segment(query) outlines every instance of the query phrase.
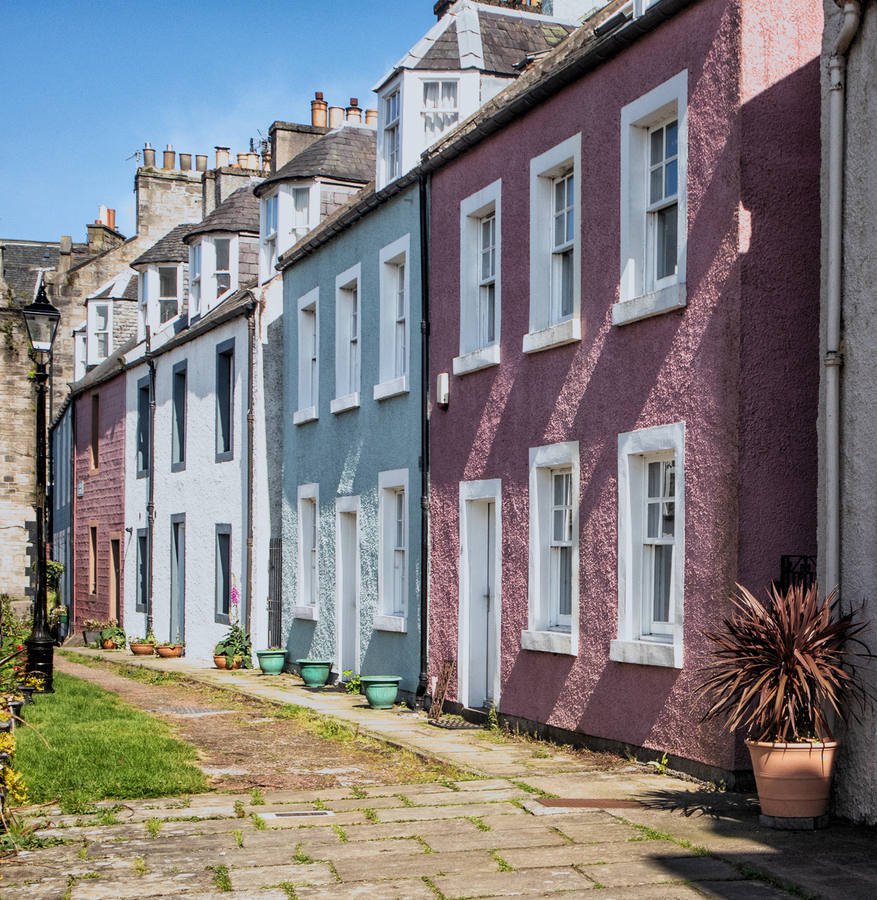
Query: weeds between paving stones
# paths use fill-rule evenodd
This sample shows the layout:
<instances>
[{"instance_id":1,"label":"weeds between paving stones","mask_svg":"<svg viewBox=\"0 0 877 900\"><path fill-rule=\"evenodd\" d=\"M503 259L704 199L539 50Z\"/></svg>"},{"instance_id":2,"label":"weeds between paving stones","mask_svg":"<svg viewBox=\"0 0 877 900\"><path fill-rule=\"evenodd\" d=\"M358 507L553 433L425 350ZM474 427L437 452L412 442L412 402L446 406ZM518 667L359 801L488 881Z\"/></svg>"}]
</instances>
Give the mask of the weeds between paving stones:
<instances>
[{"instance_id":1,"label":"weeds between paving stones","mask_svg":"<svg viewBox=\"0 0 877 900\"><path fill-rule=\"evenodd\" d=\"M369 822L377 823L380 821L376 812L373 808L367 807L362 810L364 815Z\"/></svg>"},{"instance_id":2,"label":"weeds between paving stones","mask_svg":"<svg viewBox=\"0 0 877 900\"><path fill-rule=\"evenodd\" d=\"M257 788L252 791L251 798L251 805L265 805L266 803L262 791Z\"/></svg>"},{"instance_id":3,"label":"weeds between paving stones","mask_svg":"<svg viewBox=\"0 0 877 900\"><path fill-rule=\"evenodd\" d=\"M293 884L289 882L280 882L277 887L280 889L284 890L287 896L288 900L298 900Z\"/></svg>"},{"instance_id":4,"label":"weeds between paving stones","mask_svg":"<svg viewBox=\"0 0 877 900\"><path fill-rule=\"evenodd\" d=\"M496 862L498 867L497 871L502 872L510 872L514 871L513 867L503 859L497 851L489 851L491 855Z\"/></svg>"},{"instance_id":5,"label":"weeds between paving stones","mask_svg":"<svg viewBox=\"0 0 877 900\"><path fill-rule=\"evenodd\" d=\"M315 861L302 850L303 844L297 844L293 860L297 864L309 864Z\"/></svg>"},{"instance_id":6,"label":"weeds between paving stones","mask_svg":"<svg viewBox=\"0 0 877 900\"><path fill-rule=\"evenodd\" d=\"M466 816L462 817L469 821L473 823L480 831L485 832L489 832L491 829L491 827L479 818L474 816Z\"/></svg>"},{"instance_id":7,"label":"weeds between paving stones","mask_svg":"<svg viewBox=\"0 0 877 900\"><path fill-rule=\"evenodd\" d=\"M536 788L522 781L514 780L510 779L510 783L522 790L541 799L556 799L558 795L547 792L541 789Z\"/></svg>"},{"instance_id":8,"label":"weeds between paving stones","mask_svg":"<svg viewBox=\"0 0 877 900\"><path fill-rule=\"evenodd\" d=\"M266 830L267 826L265 819L255 813L251 813L250 817L253 823L255 830L263 831Z\"/></svg>"},{"instance_id":9,"label":"weeds between paving stones","mask_svg":"<svg viewBox=\"0 0 877 900\"><path fill-rule=\"evenodd\" d=\"M162 826L162 821L156 818L150 818L144 823L147 830L151 837L155 838L158 834Z\"/></svg>"},{"instance_id":10,"label":"weeds between paving stones","mask_svg":"<svg viewBox=\"0 0 877 900\"><path fill-rule=\"evenodd\" d=\"M239 848L243 848L243 831L238 829L233 832L236 841Z\"/></svg>"},{"instance_id":11,"label":"weeds between paving stones","mask_svg":"<svg viewBox=\"0 0 877 900\"><path fill-rule=\"evenodd\" d=\"M244 808L243 802L238 800L239 801L235 801L233 808L236 818L244 818L246 814Z\"/></svg>"},{"instance_id":12,"label":"weeds between paving stones","mask_svg":"<svg viewBox=\"0 0 877 900\"><path fill-rule=\"evenodd\" d=\"M232 891L232 884L229 875L229 870L228 866L224 864L213 866L206 866L206 870L212 872L214 882L218 890L222 892L228 892Z\"/></svg>"},{"instance_id":13,"label":"weeds between paving stones","mask_svg":"<svg viewBox=\"0 0 877 900\"><path fill-rule=\"evenodd\" d=\"M393 795L402 802L403 807L410 808L417 806L406 794L400 794Z\"/></svg>"},{"instance_id":14,"label":"weeds between paving stones","mask_svg":"<svg viewBox=\"0 0 877 900\"><path fill-rule=\"evenodd\" d=\"M136 875L141 876L147 874L147 868L145 862L143 858L138 856L134 860L132 865Z\"/></svg>"},{"instance_id":15,"label":"weeds between paving stones","mask_svg":"<svg viewBox=\"0 0 877 900\"><path fill-rule=\"evenodd\" d=\"M352 786L351 790L353 794L356 799L364 799L368 797L367 792L357 786Z\"/></svg>"},{"instance_id":16,"label":"weeds between paving stones","mask_svg":"<svg viewBox=\"0 0 877 900\"><path fill-rule=\"evenodd\" d=\"M434 852L432 849L422 837L418 835L411 835L411 839L419 843L423 850L424 854L431 854ZM399 840L403 840L400 837Z\"/></svg>"},{"instance_id":17,"label":"weeds between paving stones","mask_svg":"<svg viewBox=\"0 0 877 900\"><path fill-rule=\"evenodd\" d=\"M333 832L338 836L339 840L344 843L348 842L348 837L342 826L336 823L332 823L332 828Z\"/></svg>"}]
</instances>

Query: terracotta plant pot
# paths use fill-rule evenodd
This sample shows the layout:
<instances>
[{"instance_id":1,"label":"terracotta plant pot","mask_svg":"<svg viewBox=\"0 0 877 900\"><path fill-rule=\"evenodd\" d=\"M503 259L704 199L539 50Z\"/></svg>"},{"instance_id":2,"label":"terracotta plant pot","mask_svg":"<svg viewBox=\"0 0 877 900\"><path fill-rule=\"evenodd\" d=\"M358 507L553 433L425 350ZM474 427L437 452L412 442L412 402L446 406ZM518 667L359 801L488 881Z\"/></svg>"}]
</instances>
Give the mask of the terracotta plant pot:
<instances>
[{"instance_id":1,"label":"terracotta plant pot","mask_svg":"<svg viewBox=\"0 0 877 900\"><path fill-rule=\"evenodd\" d=\"M144 656L153 656L155 648L153 643L130 643L130 649L133 655Z\"/></svg>"},{"instance_id":2,"label":"terracotta plant pot","mask_svg":"<svg viewBox=\"0 0 877 900\"><path fill-rule=\"evenodd\" d=\"M762 813L767 816L782 818L814 818L827 814L833 765L837 742L795 744L758 742L746 740L752 759Z\"/></svg>"},{"instance_id":3,"label":"terracotta plant pot","mask_svg":"<svg viewBox=\"0 0 877 900\"><path fill-rule=\"evenodd\" d=\"M214 656L214 663L217 669L228 669L227 660L223 654L219 656ZM238 658L234 658L231 669L239 669L241 665L242 660Z\"/></svg>"},{"instance_id":4,"label":"terracotta plant pot","mask_svg":"<svg viewBox=\"0 0 877 900\"><path fill-rule=\"evenodd\" d=\"M164 658L177 658L182 656L182 652L183 648L180 644L175 646L155 647L155 651L158 656Z\"/></svg>"}]
</instances>

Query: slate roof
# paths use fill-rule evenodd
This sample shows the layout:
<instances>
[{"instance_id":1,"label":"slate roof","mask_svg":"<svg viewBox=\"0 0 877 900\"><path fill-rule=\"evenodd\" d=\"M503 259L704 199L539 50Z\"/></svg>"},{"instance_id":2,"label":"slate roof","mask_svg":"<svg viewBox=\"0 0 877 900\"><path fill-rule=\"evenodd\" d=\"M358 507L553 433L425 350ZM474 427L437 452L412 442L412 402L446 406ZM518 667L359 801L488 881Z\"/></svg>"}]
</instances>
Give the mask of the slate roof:
<instances>
[{"instance_id":1,"label":"slate roof","mask_svg":"<svg viewBox=\"0 0 877 900\"><path fill-rule=\"evenodd\" d=\"M0 274L12 291L15 298L29 303L33 300L36 284L38 269L49 269L57 267L60 255L58 242L19 242L12 240L0 240L3 247L3 270ZM73 244L73 260L77 262L87 255L87 245Z\"/></svg>"},{"instance_id":2,"label":"slate roof","mask_svg":"<svg viewBox=\"0 0 877 900\"><path fill-rule=\"evenodd\" d=\"M138 297L138 282L137 273L127 267L123 272L104 285L95 293L91 295L86 299L119 299L136 301Z\"/></svg>"},{"instance_id":3,"label":"slate roof","mask_svg":"<svg viewBox=\"0 0 877 900\"><path fill-rule=\"evenodd\" d=\"M247 185L236 190L199 223L191 227L184 240L189 245L196 236L213 232L226 232L259 234L259 199L254 194L254 185Z\"/></svg>"},{"instance_id":4,"label":"slate roof","mask_svg":"<svg viewBox=\"0 0 877 900\"><path fill-rule=\"evenodd\" d=\"M556 46L575 30L574 26L549 20L478 9L478 21L483 54L480 69L486 72L512 76L518 74L516 66L529 56L547 51ZM462 60L457 33L458 22L453 18L443 33L439 35L421 59L414 65L414 69L459 69L468 64Z\"/></svg>"},{"instance_id":5,"label":"slate roof","mask_svg":"<svg viewBox=\"0 0 877 900\"><path fill-rule=\"evenodd\" d=\"M194 226L190 223L178 225L131 263L132 267L158 263L176 263L188 261L188 248L183 241L184 238Z\"/></svg>"},{"instance_id":6,"label":"slate roof","mask_svg":"<svg viewBox=\"0 0 877 900\"><path fill-rule=\"evenodd\" d=\"M365 184L372 180L375 164L376 142L375 131L369 127L344 125L320 137L275 173L255 188L255 196L260 196L272 185L285 180L309 178L320 176Z\"/></svg>"},{"instance_id":7,"label":"slate roof","mask_svg":"<svg viewBox=\"0 0 877 900\"><path fill-rule=\"evenodd\" d=\"M123 344L112 354L92 369L79 381L70 384L71 395L76 395L90 388L116 377L123 371L125 354L129 352L137 346L138 342L136 336L131 338Z\"/></svg>"}]
</instances>

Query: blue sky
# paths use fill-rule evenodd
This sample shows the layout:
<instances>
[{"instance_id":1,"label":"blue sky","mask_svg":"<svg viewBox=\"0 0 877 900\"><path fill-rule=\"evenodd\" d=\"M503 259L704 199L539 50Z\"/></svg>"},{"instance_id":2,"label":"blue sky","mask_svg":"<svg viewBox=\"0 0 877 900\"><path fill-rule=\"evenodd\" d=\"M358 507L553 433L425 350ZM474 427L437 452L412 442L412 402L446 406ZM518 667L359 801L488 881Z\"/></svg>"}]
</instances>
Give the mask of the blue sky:
<instances>
[{"instance_id":1,"label":"blue sky","mask_svg":"<svg viewBox=\"0 0 877 900\"><path fill-rule=\"evenodd\" d=\"M249 139L266 133L274 120L310 123L310 99L321 90L330 105L344 106L355 96L363 108L376 105L372 87L434 23L433 0L260 0L256 3L205 0L134 2L130 0L0 0L2 98L0 102L0 238L57 241L63 233L84 242L87 223L96 220L100 204L117 210L117 228L127 236L134 234L133 153L150 141L159 158L169 142L177 152L205 153L213 165L215 145L229 146L233 154L249 149Z\"/></svg>"}]
</instances>

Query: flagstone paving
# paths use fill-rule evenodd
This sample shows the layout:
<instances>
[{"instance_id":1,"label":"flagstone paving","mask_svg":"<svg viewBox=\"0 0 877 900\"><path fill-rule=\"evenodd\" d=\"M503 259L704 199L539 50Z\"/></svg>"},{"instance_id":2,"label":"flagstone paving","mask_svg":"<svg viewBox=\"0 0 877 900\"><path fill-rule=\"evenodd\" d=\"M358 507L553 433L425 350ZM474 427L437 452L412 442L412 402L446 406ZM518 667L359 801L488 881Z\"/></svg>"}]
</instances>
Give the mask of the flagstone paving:
<instances>
[{"instance_id":1,"label":"flagstone paving","mask_svg":"<svg viewBox=\"0 0 877 900\"><path fill-rule=\"evenodd\" d=\"M774 832L759 826L757 802L750 796L720 792L633 764L609 773L575 755L553 752L550 767L525 743L490 744L481 731L432 729L417 716L364 709L359 697L303 690L293 678L220 673L175 660L174 669L210 683L284 703L295 702L355 724L363 731L426 756L448 761L487 777L439 784L342 786L314 791L264 791L265 804L253 804L251 794L216 794L125 803L112 826L43 809L39 834L70 843L22 853L0 864L0 900L118 900L178 897L182 900L218 900L229 897L257 900L428 900L515 897L540 900L579 896L596 900L776 900L810 896L827 900L873 900L877 895L877 856L874 830L838 824L816 833ZM533 800L544 793L588 800L589 808L541 808ZM639 801L630 808L600 808L600 801ZM328 810L319 817L282 817L284 812Z\"/></svg>"}]
</instances>

